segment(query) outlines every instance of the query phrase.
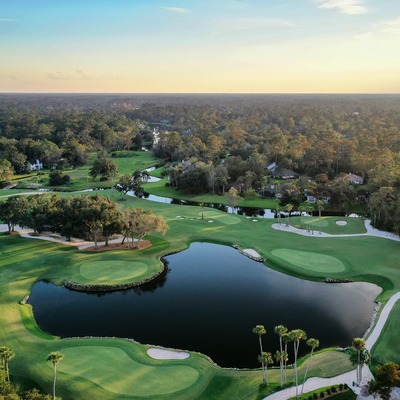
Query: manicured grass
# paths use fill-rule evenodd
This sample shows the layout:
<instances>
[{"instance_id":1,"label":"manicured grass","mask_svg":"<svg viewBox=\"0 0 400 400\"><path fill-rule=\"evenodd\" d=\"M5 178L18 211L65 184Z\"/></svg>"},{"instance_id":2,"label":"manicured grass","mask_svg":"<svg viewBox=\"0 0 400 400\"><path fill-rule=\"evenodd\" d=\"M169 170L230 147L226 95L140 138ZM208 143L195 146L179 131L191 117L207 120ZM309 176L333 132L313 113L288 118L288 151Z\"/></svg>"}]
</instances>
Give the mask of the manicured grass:
<instances>
[{"instance_id":1,"label":"manicured grass","mask_svg":"<svg viewBox=\"0 0 400 400\"><path fill-rule=\"evenodd\" d=\"M400 343L399 339L400 325L400 300L395 305L392 311L393 315L389 319L386 324L382 332L380 339L377 344L373 347L372 351L374 355L373 362L373 368L378 364L383 364L388 361L392 361L396 363L400 364ZM393 317L397 316L397 318Z\"/></svg>"},{"instance_id":2,"label":"manicured grass","mask_svg":"<svg viewBox=\"0 0 400 400\"><path fill-rule=\"evenodd\" d=\"M331 256L312 252L308 252L292 250L288 249L274 249L271 253L275 256L280 258L301 268L308 270L315 271L321 273L337 273L345 270L344 264L339 260Z\"/></svg>"},{"instance_id":3,"label":"manicured grass","mask_svg":"<svg viewBox=\"0 0 400 400\"><path fill-rule=\"evenodd\" d=\"M146 347L126 340L110 339L81 339L55 340L38 329L32 318L31 307L18 304L37 280L48 279L60 285L64 279L85 283L115 283L128 282L156 274L162 266L157 258L166 253L186 248L194 240L239 245L243 248L252 248L268 260L267 264L275 269L304 278L322 280L329 272L319 270L318 264L321 260L331 266L329 277L348 278L380 284L384 290L380 298L383 302L400 289L400 279L398 268L399 242L365 236L344 238L312 238L271 229L275 220L251 219L205 207L203 220L200 207L183 206L151 202L141 199L129 197L120 203L122 207L141 207L162 215L167 219L170 229L166 236L155 234L148 237L154 245L146 250L97 253L81 251L60 244L0 234L0 344L14 348L16 356L10 363L12 378L21 382L34 381L50 393L53 369L44 361L49 351L61 351L66 357L59 365L58 390L63 399L137 399L146 397L144 391L155 390L150 399L226 399L243 398L256 400L278 386L279 372L276 368L270 371L271 387L260 389L261 371L241 371L220 369L212 364L203 356L193 353L189 359L180 361L156 361L146 355ZM351 366L345 354L326 350L315 355L308 376L333 376L349 370ZM385 333L376 347L388 345L382 354L400 356L400 349L395 351L396 347L400 307L397 306L391 316ZM315 258L311 267L304 263L304 254ZM107 190L99 193L119 199L115 191ZM300 380L306 365L304 361L299 370ZM331 271L339 262L343 270ZM160 386L156 380L159 374Z\"/></svg>"},{"instance_id":4,"label":"manicured grass","mask_svg":"<svg viewBox=\"0 0 400 400\"><path fill-rule=\"evenodd\" d=\"M312 229L316 232L319 232L320 228L322 232L330 234L359 234L366 233L366 230L363 218L343 217L322 217L319 220L318 216L304 216L300 218L298 216L289 218L289 224L300 229ZM280 223L287 223L287 219L282 219ZM345 225L340 224L345 222Z\"/></svg>"},{"instance_id":5,"label":"manicured grass","mask_svg":"<svg viewBox=\"0 0 400 400\"><path fill-rule=\"evenodd\" d=\"M226 197L222 195L208 193L206 194L194 195L180 191L177 191L176 188L164 186L169 181L165 178L157 182L148 183L143 186L145 191L151 194L159 196L206 203L227 204ZM272 208L273 209L278 205L275 199L266 199L256 198L254 199L242 199L237 203L241 207Z\"/></svg>"}]
</instances>

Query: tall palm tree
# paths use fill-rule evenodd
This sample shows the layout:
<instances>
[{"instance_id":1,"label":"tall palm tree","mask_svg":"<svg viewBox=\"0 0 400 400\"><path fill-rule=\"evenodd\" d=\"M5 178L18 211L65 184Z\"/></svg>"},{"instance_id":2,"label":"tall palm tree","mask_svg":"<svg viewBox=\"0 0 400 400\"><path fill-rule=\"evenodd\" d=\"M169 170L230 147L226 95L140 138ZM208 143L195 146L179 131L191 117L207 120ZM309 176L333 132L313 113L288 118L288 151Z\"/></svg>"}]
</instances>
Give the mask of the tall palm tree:
<instances>
[{"instance_id":1,"label":"tall palm tree","mask_svg":"<svg viewBox=\"0 0 400 400\"><path fill-rule=\"evenodd\" d=\"M8 364L9 362L15 355L14 351L12 349L5 346L1 346L3 347L0 347L0 356L2 360L3 367L6 371L7 381L10 382L9 372L9 368Z\"/></svg>"},{"instance_id":2,"label":"tall palm tree","mask_svg":"<svg viewBox=\"0 0 400 400\"><path fill-rule=\"evenodd\" d=\"M365 349L366 343L364 339L357 337L355 339L354 337L352 344L354 348L357 352L357 384L359 385L361 381L362 377L361 376L362 371L361 360L361 351Z\"/></svg>"},{"instance_id":3,"label":"tall palm tree","mask_svg":"<svg viewBox=\"0 0 400 400\"><path fill-rule=\"evenodd\" d=\"M307 338L305 331L301 329L295 329L290 332L289 335L294 345L294 359L295 357L294 366L295 383L296 389L296 398L298 395L298 381L297 362L298 352L301 339L302 340L306 340Z\"/></svg>"},{"instance_id":4,"label":"tall palm tree","mask_svg":"<svg viewBox=\"0 0 400 400\"><path fill-rule=\"evenodd\" d=\"M284 343L284 353L286 354L286 358L284 358L284 381L286 384L287 380L287 371L288 353L288 345L291 341L291 337L289 333L289 332L282 334L282 338Z\"/></svg>"},{"instance_id":5,"label":"tall palm tree","mask_svg":"<svg viewBox=\"0 0 400 400\"><path fill-rule=\"evenodd\" d=\"M294 207L293 204L289 203L287 205L286 203L285 209L288 214L288 218L286 224L286 226L289 226L289 220L291 212L292 211Z\"/></svg>"},{"instance_id":6,"label":"tall palm tree","mask_svg":"<svg viewBox=\"0 0 400 400\"><path fill-rule=\"evenodd\" d=\"M258 358L260 363L261 362L265 367L265 385L268 385L268 364L273 364L274 361L273 360L272 354L269 352L262 352L260 356Z\"/></svg>"},{"instance_id":7,"label":"tall palm tree","mask_svg":"<svg viewBox=\"0 0 400 400\"><path fill-rule=\"evenodd\" d=\"M319 341L318 339L310 338L306 342L309 347L311 347L311 351L309 360L308 360L306 369L303 381L301 392L301 394L303 394L304 386L306 379L309 367L311 363L314 349L318 347L319 347Z\"/></svg>"},{"instance_id":8,"label":"tall palm tree","mask_svg":"<svg viewBox=\"0 0 400 400\"><path fill-rule=\"evenodd\" d=\"M321 236L321 212L324 208L324 202L322 200L318 200L317 202L317 206L319 214L319 220L318 218L319 226L319 233Z\"/></svg>"},{"instance_id":9,"label":"tall palm tree","mask_svg":"<svg viewBox=\"0 0 400 400\"><path fill-rule=\"evenodd\" d=\"M53 390L53 400L55 400L56 396L56 381L57 369L57 365L64 357L62 353L58 352L53 352L48 355L47 360L48 361L52 362L54 370Z\"/></svg>"},{"instance_id":10,"label":"tall palm tree","mask_svg":"<svg viewBox=\"0 0 400 400\"><path fill-rule=\"evenodd\" d=\"M283 338L282 338L285 333L287 333L288 329L285 326L281 325L277 325L279 326L275 326L274 331L279 336L280 350L281 355L283 354ZM282 388L283 382L283 359L281 356L280 362L280 384Z\"/></svg>"},{"instance_id":11,"label":"tall palm tree","mask_svg":"<svg viewBox=\"0 0 400 400\"><path fill-rule=\"evenodd\" d=\"M283 370L287 363L288 359L288 353L285 351L276 351L274 357L277 362L279 362L280 366L282 366L281 371L281 387L283 386L284 380Z\"/></svg>"},{"instance_id":12,"label":"tall palm tree","mask_svg":"<svg viewBox=\"0 0 400 400\"><path fill-rule=\"evenodd\" d=\"M261 336L265 334L266 334L266 330L264 326L262 325L257 325L257 326L253 328L253 333L257 334L259 338L260 352L261 362L262 366L263 378L263 383L266 384L266 380L265 367L264 360L262 356L263 352L262 341Z\"/></svg>"},{"instance_id":13,"label":"tall palm tree","mask_svg":"<svg viewBox=\"0 0 400 400\"><path fill-rule=\"evenodd\" d=\"M281 224L281 213L283 210L282 206L278 205L276 208L276 212L278 220L279 227Z\"/></svg>"}]
</instances>

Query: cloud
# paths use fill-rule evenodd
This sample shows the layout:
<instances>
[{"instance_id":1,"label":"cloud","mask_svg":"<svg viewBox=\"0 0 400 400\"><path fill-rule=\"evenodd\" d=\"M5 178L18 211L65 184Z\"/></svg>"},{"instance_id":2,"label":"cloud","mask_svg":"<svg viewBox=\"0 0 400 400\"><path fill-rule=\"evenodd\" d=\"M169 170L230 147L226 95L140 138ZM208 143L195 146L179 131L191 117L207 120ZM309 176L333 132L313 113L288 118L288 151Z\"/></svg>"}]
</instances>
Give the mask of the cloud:
<instances>
[{"instance_id":1,"label":"cloud","mask_svg":"<svg viewBox=\"0 0 400 400\"><path fill-rule=\"evenodd\" d=\"M6 23L19 22L19 20L13 19L4 18L0 18L0 23L4 22Z\"/></svg>"},{"instance_id":2,"label":"cloud","mask_svg":"<svg viewBox=\"0 0 400 400\"><path fill-rule=\"evenodd\" d=\"M233 18L225 20L220 22L219 26L225 29L238 31L253 30L284 27L285 28L292 27L295 25L287 20L283 19L279 19L260 17L256 17L252 18Z\"/></svg>"},{"instance_id":3,"label":"cloud","mask_svg":"<svg viewBox=\"0 0 400 400\"><path fill-rule=\"evenodd\" d=\"M367 9L363 3L364 0L315 0L319 8L330 9L338 9L343 14L351 15L364 14L367 12Z\"/></svg>"},{"instance_id":4,"label":"cloud","mask_svg":"<svg viewBox=\"0 0 400 400\"><path fill-rule=\"evenodd\" d=\"M160 7L161 9L166 10L173 13L180 14L188 13L189 10L185 8L177 7Z\"/></svg>"},{"instance_id":5,"label":"cloud","mask_svg":"<svg viewBox=\"0 0 400 400\"><path fill-rule=\"evenodd\" d=\"M400 17L394 20L384 22L380 25L382 25L382 32L387 33L396 34L400 34Z\"/></svg>"},{"instance_id":6,"label":"cloud","mask_svg":"<svg viewBox=\"0 0 400 400\"><path fill-rule=\"evenodd\" d=\"M85 70L81 69L75 69L74 71L70 72L63 72L59 71L47 72L46 74L46 78L52 80L87 80L92 78L90 76Z\"/></svg>"}]
</instances>

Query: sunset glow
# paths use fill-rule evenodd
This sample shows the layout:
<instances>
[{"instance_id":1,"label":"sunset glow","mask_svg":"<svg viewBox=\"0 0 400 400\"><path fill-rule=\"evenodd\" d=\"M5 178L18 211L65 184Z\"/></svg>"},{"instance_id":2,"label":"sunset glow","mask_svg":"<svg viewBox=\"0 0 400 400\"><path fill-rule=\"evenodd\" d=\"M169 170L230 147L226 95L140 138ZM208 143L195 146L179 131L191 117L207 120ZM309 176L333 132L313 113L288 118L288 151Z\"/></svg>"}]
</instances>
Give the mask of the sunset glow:
<instances>
[{"instance_id":1,"label":"sunset glow","mask_svg":"<svg viewBox=\"0 0 400 400\"><path fill-rule=\"evenodd\" d=\"M12 0L0 5L0 92L104 92L157 93L167 92L284 93L400 93L400 4L398 0L238 0L113 0L73 0L65 1L43 0Z\"/></svg>"}]
</instances>

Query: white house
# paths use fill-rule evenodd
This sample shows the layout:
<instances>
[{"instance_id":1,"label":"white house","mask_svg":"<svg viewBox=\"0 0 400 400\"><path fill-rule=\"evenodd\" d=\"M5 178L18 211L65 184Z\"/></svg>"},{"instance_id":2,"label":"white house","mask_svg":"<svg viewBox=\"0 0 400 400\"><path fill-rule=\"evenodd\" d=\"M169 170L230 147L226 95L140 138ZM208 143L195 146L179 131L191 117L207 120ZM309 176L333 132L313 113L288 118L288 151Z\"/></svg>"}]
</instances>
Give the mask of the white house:
<instances>
[{"instance_id":1,"label":"white house","mask_svg":"<svg viewBox=\"0 0 400 400\"><path fill-rule=\"evenodd\" d=\"M28 167L29 167L31 171L35 171L42 170L43 168L43 164L38 160L36 160L36 162L34 164L28 163Z\"/></svg>"}]
</instances>

